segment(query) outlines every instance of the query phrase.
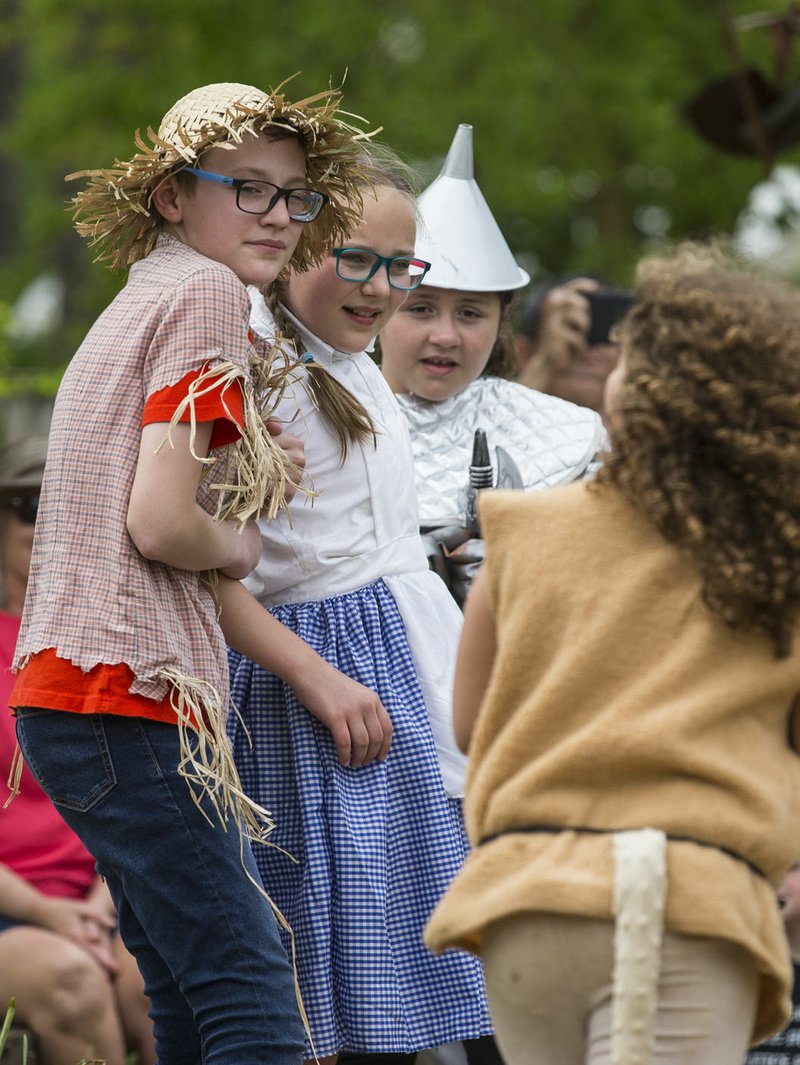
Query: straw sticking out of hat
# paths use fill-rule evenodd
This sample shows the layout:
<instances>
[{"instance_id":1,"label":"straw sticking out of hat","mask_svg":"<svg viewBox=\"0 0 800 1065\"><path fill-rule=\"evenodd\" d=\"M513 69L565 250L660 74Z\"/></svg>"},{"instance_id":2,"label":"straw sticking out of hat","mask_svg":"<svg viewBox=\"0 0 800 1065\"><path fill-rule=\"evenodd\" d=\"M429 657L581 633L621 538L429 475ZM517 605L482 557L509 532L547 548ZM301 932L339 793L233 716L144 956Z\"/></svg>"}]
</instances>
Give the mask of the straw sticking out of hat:
<instances>
[{"instance_id":1,"label":"straw sticking out of hat","mask_svg":"<svg viewBox=\"0 0 800 1065\"><path fill-rule=\"evenodd\" d=\"M128 162L116 160L113 168L82 171L67 175L67 180L88 178L88 186L73 199L77 231L99 249L98 259L108 261L112 269L123 269L150 253L160 229L159 215L151 203L152 191L159 181L187 166L196 164L204 152L213 147L235 147L244 136L289 129L301 138L306 155L309 184L331 199L316 222L304 227L290 266L298 272L319 261L335 243L344 239L359 224L361 213L359 182L362 172L361 154L365 142L378 131L361 131L347 120L365 121L340 110L341 92L332 88L293 103L281 92L282 86L270 92L237 83L218 83L197 88L176 102L164 117L157 134L148 128L149 143L137 129L135 136L137 152Z\"/></svg>"},{"instance_id":2,"label":"straw sticking out of hat","mask_svg":"<svg viewBox=\"0 0 800 1065\"><path fill-rule=\"evenodd\" d=\"M433 264L423 283L433 287L470 291L508 291L527 285L530 277L516 262L473 176L472 126L460 123L440 174L418 199L422 222L415 253Z\"/></svg>"}]
</instances>

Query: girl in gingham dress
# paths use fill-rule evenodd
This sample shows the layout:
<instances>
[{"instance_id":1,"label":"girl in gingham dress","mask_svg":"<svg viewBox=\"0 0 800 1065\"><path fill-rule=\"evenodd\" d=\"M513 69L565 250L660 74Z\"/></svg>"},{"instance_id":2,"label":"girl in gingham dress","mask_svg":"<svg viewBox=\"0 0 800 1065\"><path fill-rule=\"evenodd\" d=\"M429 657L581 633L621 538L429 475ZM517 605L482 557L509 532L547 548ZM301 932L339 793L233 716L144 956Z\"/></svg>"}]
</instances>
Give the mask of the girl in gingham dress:
<instances>
[{"instance_id":1,"label":"girl in gingham dress","mask_svg":"<svg viewBox=\"0 0 800 1065\"><path fill-rule=\"evenodd\" d=\"M382 160L375 188L364 188L364 220L348 242L319 267L291 277L267 306L258 290L251 289L254 330L263 336L280 335L293 338L302 358L293 392L285 401L286 430L305 439L307 472L318 497L261 526L264 551L248 585L264 607L339 669L378 694L392 725L349 749L306 709L298 692L246 658L230 652L233 713L228 730L245 792L268 808L277 823L268 846L256 849L261 876L293 931L298 977L316 1054L333 1060L340 1051L405 1054L491 1032L479 962L461 953L435 958L421 943L422 926L466 857L460 809L462 760L450 738L450 685L461 616L442 581L430 571L419 536L412 456L402 414L368 351L376 334L424 274L425 265L413 259L416 227L413 192L400 166Z\"/></svg>"}]
</instances>

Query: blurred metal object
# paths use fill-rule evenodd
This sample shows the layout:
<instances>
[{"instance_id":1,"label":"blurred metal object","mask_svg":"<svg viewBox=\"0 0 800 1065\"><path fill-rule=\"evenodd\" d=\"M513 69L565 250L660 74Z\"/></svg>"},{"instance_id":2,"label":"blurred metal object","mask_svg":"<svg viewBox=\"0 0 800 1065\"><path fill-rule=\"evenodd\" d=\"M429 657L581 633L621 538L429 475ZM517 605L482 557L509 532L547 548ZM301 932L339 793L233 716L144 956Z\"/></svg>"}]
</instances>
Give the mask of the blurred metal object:
<instances>
[{"instance_id":1,"label":"blurred metal object","mask_svg":"<svg viewBox=\"0 0 800 1065\"><path fill-rule=\"evenodd\" d=\"M445 555L448 566L450 579L449 590L462 610L473 580L485 558L485 543L483 539L477 538L469 538L451 551L445 550Z\"/></svg>"},{"instance_id":2,"label":"blurred metal object","mask_svg":"<svg viewBox=\"0 0 800 1065\"><path fill-rule=\"evenodd\" d=\"M497 446L495 450L497 461L496 487L504 489L524 489L524 483L519 468L510 455L503 447Z\"/></svg>"},{"instance_id":3,"label":"blurred metal object","mask_svg":"<svg viewBox=\"0 0 800 1065\"><path fill-rule=\"evenodd\" d=\"M494 483L494 471L490 459L487 439L485 430L479 428L475 430L471 462L469 467L465 514L465 525L471 536L476 537L480 535L477 507L479 493L483 490L492 488Z\"/></svg>"},{"instance_id":4,"label":"blurred metal object","mask_svg":"<svg viewBox=\"0 0 800 1065\"><path fill-rule=\"evenodd\" d=\"M485 557L485 545L482 539L471 536L466 528L454 525L435 529L422 530L422 539L430 567L445 583L459 606L463 608L464 602L470 586Z\"/></svg>"},{"instance_id":5,"label":"blurred metal object","mask_svg":"<svg viewBox=\"0 0 800 1065\"><path fill-rule=\"evenodd\" d=\"M794 39L800 31L800 7L792 1L784 12L763 12L733 18L728 3L723 1L719 6L733 73L707 82L682 108L682 115L703 139L723 151L761 159L766 175L770 174L777 154L800 143L800 81L788 82L788 75ZM770 34L774 59L774 72L769 76L758 68L747 64L742 51L739 34L753 29L766 29Z\"/></svg>"}]
</instances>

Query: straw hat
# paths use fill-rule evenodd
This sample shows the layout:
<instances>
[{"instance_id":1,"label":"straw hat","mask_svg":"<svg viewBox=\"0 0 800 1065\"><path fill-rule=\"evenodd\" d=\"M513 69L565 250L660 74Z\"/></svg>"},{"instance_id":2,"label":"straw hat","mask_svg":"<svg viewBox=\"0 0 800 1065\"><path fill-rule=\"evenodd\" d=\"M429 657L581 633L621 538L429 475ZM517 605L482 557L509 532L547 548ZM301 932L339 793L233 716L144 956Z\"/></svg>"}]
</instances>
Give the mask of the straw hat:
<instances>
[{"instance_id":1,"label":"straw hat","mask_svg":"<svg viewBox=\"0 0 800 1065\"><path fill-rule=\"evenodd\" d=\"M509 291L528 284L530 277L516 262L473 176L472 125L459 124L441 173L420 196L418 202L422 223L416 245L416 255L433 264L423 282L427 286L468 291Z\"/></svg>"},{"instance_id":2,"label":"straw hat","mask_svg":"<svg viewBox=\"0 0 800 1065\"><path fill-rule=\"evenodd\" d=\"M271 127L290 128L300 134L306 155L309 185L331 198L317 220L304 227L290 266L299 271L320 260L336 242L344 239L360 223L361 201L357 180L361 171L359 158L369 134L345 122L339 107L341 93L333 88L292 104L278 88L269 92L237 83L217 83L198 88L179 100L165 115L157 133L148 128L149 145L138 130L134 134L138 151L127 163L116 159L114 168L82 171L68 175L66 179L89 178L87 187L73 199L77 231L100 249L97 259L109 261L111 269L123 269L146 256L153 247L160 228L159 214L152 205L152 191L162 179L186 166L196 166L201 155L211 147L235 147L247 135L254 136Z\"/></svg>"},{"instance_id":3,"label":"straw hat","mask_svg":"<svg viewBox=\"0 0 800 1065\"><path fill-rule=\"evenodd\" d=\"M48 439L46 435L27 437L9 444L0 449L0 500L5 500L15 496L38 493L41 487L47 453Z\"/></svg>"}]
</instances>

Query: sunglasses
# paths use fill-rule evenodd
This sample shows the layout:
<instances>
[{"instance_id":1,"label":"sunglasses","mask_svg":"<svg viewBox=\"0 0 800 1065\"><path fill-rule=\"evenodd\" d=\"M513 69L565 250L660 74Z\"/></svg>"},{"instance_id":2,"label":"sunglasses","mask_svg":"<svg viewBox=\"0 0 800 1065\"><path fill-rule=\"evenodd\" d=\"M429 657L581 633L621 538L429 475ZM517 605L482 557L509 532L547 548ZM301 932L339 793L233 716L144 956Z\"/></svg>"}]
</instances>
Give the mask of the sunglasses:
<instances>
[{"instance_id":1,"label":"sunglasses","mask_svg":"<svg viewBox=\"0 0 800 1065\"><path fill-rule=\"evenodd\" d=\"M1 505L6 509L13 511L22 523L28 525L32 525L36 522L39 500L39 495L35 495L15 496L3 501Z\"/></svg>"}]
</instances>

